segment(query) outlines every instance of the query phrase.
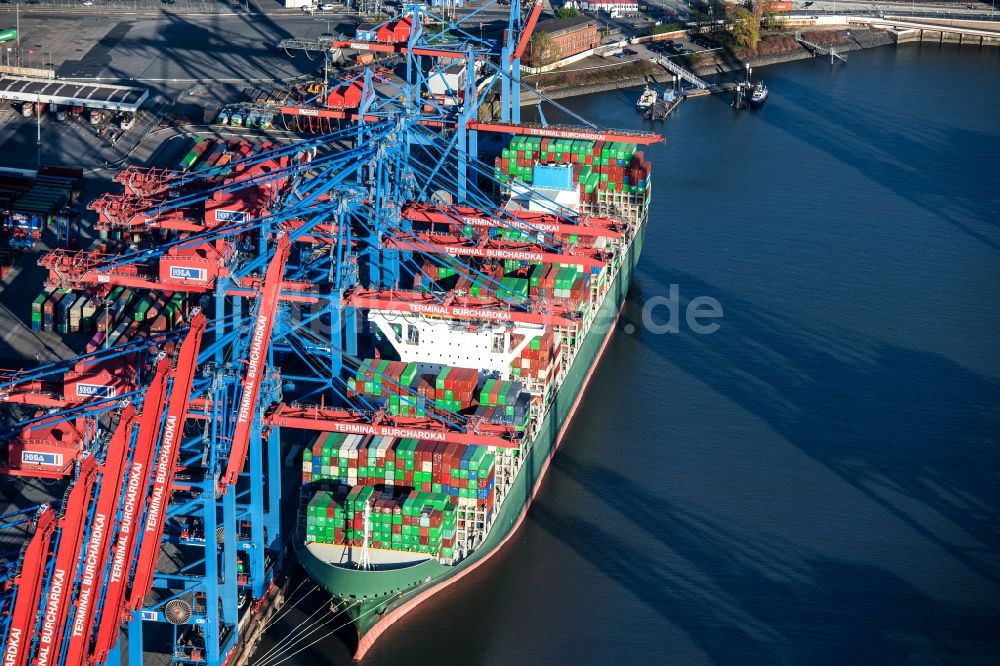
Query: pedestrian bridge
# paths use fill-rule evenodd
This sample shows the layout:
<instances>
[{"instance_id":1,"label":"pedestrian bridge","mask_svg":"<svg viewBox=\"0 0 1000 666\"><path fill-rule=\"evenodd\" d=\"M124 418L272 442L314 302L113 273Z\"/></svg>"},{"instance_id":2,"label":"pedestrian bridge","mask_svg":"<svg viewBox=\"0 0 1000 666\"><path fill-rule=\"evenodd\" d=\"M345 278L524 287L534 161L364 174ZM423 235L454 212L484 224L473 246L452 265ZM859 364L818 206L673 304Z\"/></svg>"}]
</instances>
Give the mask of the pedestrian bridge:
<instances>
[{"instance_id":1,"label":"pedestrian bridge","mask_svg":"<svg viewBox=\"0 0 1000 666\"><path fill-rule=\"evenodd\" d=\"M700 90L707 90L710 85L690 71L673 62L670 58L657 55L651 60L665 68L682 79L690 83Z\"/></svg>"}]
</instances>

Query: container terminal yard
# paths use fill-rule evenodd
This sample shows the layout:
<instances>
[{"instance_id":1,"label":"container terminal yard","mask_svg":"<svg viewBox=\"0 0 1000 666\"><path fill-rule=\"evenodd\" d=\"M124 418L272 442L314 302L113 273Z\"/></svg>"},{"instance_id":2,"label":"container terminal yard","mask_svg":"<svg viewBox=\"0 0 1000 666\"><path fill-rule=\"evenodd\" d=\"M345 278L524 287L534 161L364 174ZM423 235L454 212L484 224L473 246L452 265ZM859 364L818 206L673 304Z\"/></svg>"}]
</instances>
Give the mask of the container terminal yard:
<instances>
[{"instance_id":1,"label":"container terminal yard","mask_svg":"<svg viewBox=\"0 0 1000 666\"><path fill-rule=\"evenodd\" d=\"M249 664L262 632L285 600L289 577L298 565L331 596L330 612L352 627L359 659L406 612L494 555L519 525L613 328L642 248L654 170L641 149L663 139L653 133L521 121L519 67L543 4L514 2L438 14L434 7L410 3L392 17L360 28L340 16L245 16L116 18L51 15L19 18L36 63L19 58L0 77L0 183L2 286L0 297L0 484L5 505L0 513L0 633L5 664ZM481 28L484 15L496 22L489 36Z\"/></svg>"}]
</instances>

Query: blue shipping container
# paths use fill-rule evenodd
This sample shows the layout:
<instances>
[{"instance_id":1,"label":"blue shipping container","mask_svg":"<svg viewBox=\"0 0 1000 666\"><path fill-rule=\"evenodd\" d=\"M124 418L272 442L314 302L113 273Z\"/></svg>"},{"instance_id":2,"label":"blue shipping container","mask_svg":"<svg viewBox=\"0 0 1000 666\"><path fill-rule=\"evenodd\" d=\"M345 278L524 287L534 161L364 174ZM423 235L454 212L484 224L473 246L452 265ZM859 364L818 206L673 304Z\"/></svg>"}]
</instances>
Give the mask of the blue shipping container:
<instances>
[{"instance_id":1,"label":"blue shipping container","mask_svg":"<svg viewBox=\"0 0 1000 666\"><path fill-rule=\"evenodd\" d=\"M571 165L560 166L554 165L536 165L533 169L532 182L535 187L548 189L571 190L575 189L573 181L573 170Z\"/></svg>"}]
</instances>

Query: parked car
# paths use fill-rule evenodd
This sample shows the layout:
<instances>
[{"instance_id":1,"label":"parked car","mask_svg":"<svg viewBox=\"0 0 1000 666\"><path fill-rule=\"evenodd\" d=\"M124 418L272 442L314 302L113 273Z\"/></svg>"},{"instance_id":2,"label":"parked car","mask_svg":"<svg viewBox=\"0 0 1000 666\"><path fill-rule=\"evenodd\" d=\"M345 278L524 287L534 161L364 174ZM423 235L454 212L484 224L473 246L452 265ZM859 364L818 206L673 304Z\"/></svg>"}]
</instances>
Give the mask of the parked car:
<instances>
[{"instance_id":1,"label":"parked car","mask_svg":"<svg viewBox=\"0 0 1000 666\"><path fill-rule=\"evenodd\" d=\"M638 52L633 49L629 48L624 48L622 52L625 55L629 56L638 55Z\"/></svg>"},{"instance_id":2,"label":"parked car","mask_svg":"<svg viewBox=\"0 0 1000 666\"><path fill-rule=\"evenodd\" d=\"M335 5L328 3L324 3L319 6L320 11L332 11L335 9Z\"/></svg>"}]
</instances>

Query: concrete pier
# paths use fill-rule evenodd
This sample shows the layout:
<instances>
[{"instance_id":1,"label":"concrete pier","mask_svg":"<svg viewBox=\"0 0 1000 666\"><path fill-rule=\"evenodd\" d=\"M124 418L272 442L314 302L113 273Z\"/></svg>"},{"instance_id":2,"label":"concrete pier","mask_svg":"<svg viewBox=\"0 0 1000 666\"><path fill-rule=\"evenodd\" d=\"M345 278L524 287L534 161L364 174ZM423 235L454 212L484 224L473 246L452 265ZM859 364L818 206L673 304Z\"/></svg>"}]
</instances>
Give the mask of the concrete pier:
<instances>
[{"instance_id":1,"label":"concrete pier","mask_svg":"<svg viewBox=\"0 0 1000 666\"><path fill-rule=\"evenodd\" d=\"M895 39L897 43L914 42L954 43L965 45L990 46L1000 46L1000 22L980 21L951 21L935 19L906 18L886 16L878 18L858 17L846 17L848 25L862 25L886 29Z\"/></svg>"}]
</instances>

